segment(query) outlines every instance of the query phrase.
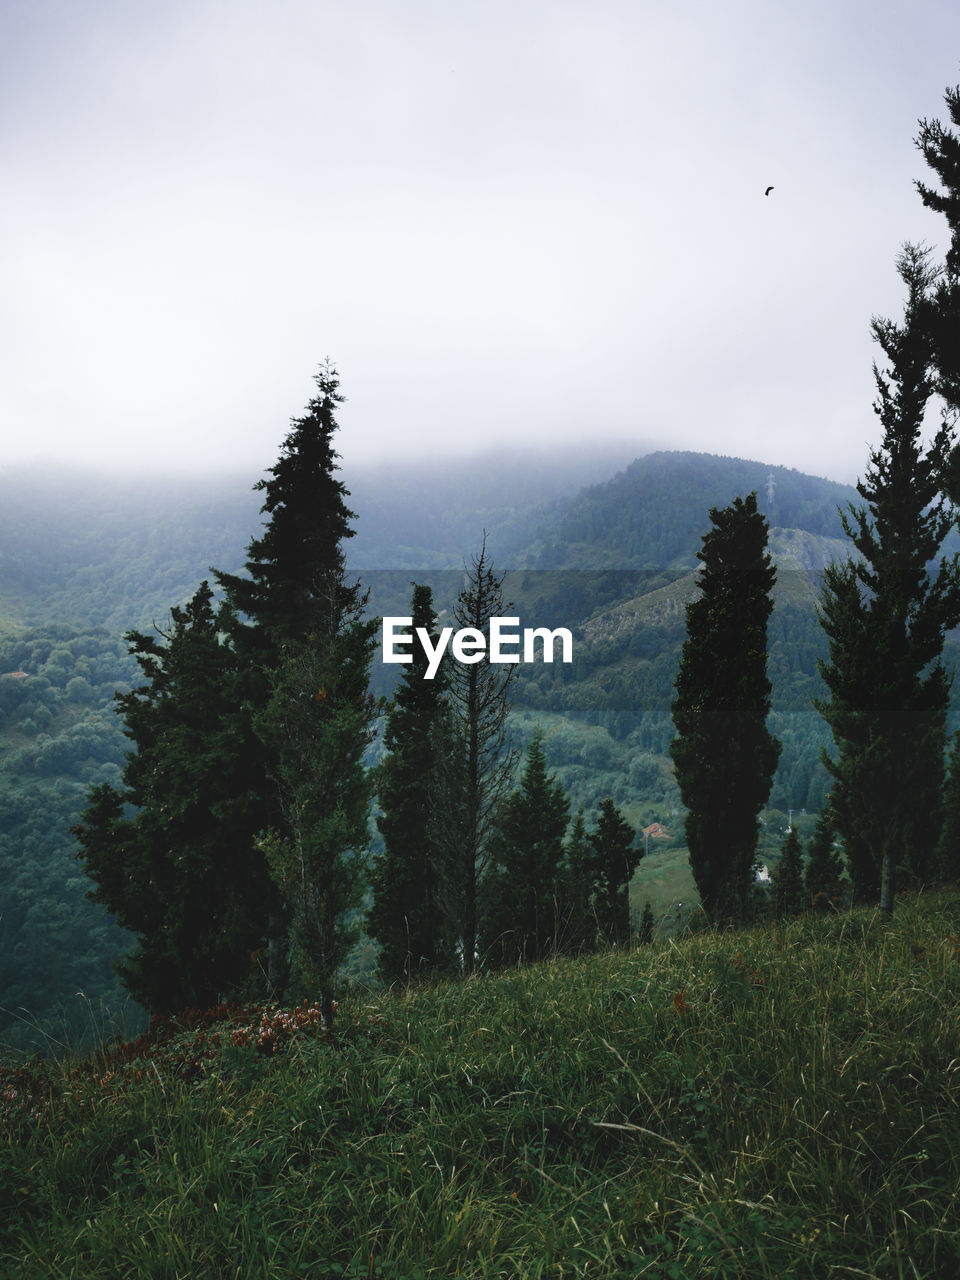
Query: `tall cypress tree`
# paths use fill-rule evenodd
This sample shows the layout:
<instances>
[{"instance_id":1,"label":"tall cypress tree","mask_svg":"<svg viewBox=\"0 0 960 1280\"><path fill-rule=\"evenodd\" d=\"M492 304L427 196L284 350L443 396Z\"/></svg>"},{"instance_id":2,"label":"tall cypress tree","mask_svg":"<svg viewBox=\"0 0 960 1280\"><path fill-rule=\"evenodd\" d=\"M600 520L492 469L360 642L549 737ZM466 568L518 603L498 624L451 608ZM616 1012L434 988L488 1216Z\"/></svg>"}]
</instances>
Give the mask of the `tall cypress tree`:
<instances>
[{"instance_id":1,"label":"tall cypress tree","mask_svg":"<svg viewBox=\"0 0 960 1280\"><path fill-rule=\"evenodd\" d=\"M875 318L871 329L889 364L886 372L874 367L879 396L874 406L883 426L883 438L857 488L866 505L851 507L842 520L859 556L826 568L821 597L821 614L829 645L829 661L819 663L829 696L817 704L833 733L836 752L823 758L833 776L832 807L847 854L855 901L877 901L886 914L892 914L898 867L918 885L931 878L930 856L939 836L949 678L940 660L946 631L960 620L960 561L957 556L940 559L934 573L929 570L953 521L953 512L940 493L945 464L953 446L953 433L945 418L927 448L922 441L925 411L933 389L933 350L927 318L931 289L938 277L925 250L907 245L897 262L908 292L903 324Z\"/></svg>"},{"instance_id":2,"label":"tall cypress tree","mask_svg":"<svg viewBox=\"0 0 960 1280\"><path fill-rule=\"evenodd\" d=\"M404 667L387 721L383 742L388 752L378 770L378 796L381 812L376 819L385 847L372 875L373 899L367 930L382 946L377 964L381 976L388 981L430 972L444 965L438 892L437 811L439 778L438 774L444 667L430 681L424 677L429 663L424 647L415 641L412 647L411 662ZM413 635L421 627L436 641L432 592L429 586L415 584L411 605Z\"/></svg>"},{"instance_id":3,"label":"tall cypress tree","mask_svg":"<svg viewBox=\"0 0 960 1280\"><path fill-rule=\"evenodd\" d=\"M766 728L771 688L767 675L767 629L775 571L767 553L767 525L753 493L709 514L713 527L704 537L698 556L702 563L699 596L687 606L687 638L683 647L672 709L677 735L669 747L687 814L685 826L689 857L704 910L712 924L722 927L744 920L747 914L757 844L759 811L767 798L781 747Z\"/></svg>"}]
</instances>

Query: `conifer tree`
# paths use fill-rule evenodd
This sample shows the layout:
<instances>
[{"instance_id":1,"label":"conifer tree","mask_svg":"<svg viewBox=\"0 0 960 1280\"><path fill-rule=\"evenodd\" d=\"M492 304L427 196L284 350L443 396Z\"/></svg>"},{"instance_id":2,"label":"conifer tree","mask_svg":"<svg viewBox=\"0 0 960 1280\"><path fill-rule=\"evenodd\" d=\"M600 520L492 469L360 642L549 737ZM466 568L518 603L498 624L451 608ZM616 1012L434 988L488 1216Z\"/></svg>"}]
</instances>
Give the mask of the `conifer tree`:
<instances>
[{"instance_id":1,"label":"conifer tree","mask_svg":"<svg viewBox=\"0 0 960 1280\"><path fill-rule=\"evenodd\" d=\"M369 692L369 674L377 623L363 619L365 599L361 596L348 606L327 635L286 642L280 666L273 674L273 692L265 710L255 718L256 728L271 754L271 776L277 788L283 824L271 827L259 844L287 904L293 957L303 978L320 992L326 1026L333 1024L333 996L338 969L360 935L360 910L367 881L368 819L373 790L372 771L365 766L364 755L373 738L376 705Z\"/></svg>"},{"instance_id":2,"label":"conifer tree","mask_svg":"<svg viewBox=\"0 0 960 1280\"><path fill-rule=\"evenodd\" d=\"M331 969L345 939L345 914L357 897L370 787L359 761L368 742L374 707L366 692L373 628L361 618L365 597L345 581L342 539L351 535L332 442L338 382L328 364L316 378L319 393L285 439L279 461L256 487L265 492L266 527L248 546L247 576L216 573L226 598L215 616L206 583L185 610L174 610L174 627L164 646L134 633L131 637L150 684L119 699L136 752L127 765L123 795L99 789L77 830L82 853L101 888L94 895L140 936L139 948L122 970L129 988L155 1010L173 1011L185 1003L209 1003L244 980L250 961L268 939L270 991L280 994L288 949L283 915L293 923L297 957L321 984L329 1014ZM137 806L133 817L125 817L123 804Z\"/></svg>"},{"instance_id":3,"label":"conifer tree","mask_svg":"<svg viewBox=\"0 0 960 1280\"><path fill-rule=\"evenodd\" d=\"M937 190L918 180L915 184L925 206L946 216L951 241L941 272L936 280L921 320L929 333L932 349L932 360L936 373L935 388L954 412L960 412L960 345L957 336L960 325L960 139L955 132L938 121L921 120L916 144L941 185L942 190ZM955 504L960 496L960 453L954 452L947 467L948 491ZM960 127L960 86L946 89L945 98L949 116L954 126Z\"/></svg>"},{"instance_id":4,"label":"conifer tree","mask_svg":"<svg viewBox=\"0 0 960 1280\"><path fill-rule=\"evenodd\" d=\"M575 815L565 844L560 872L561 918L560 949L565 953L574 954L595 948L597 937L597 924L594 898L596 887L594 873L594 851L586 830L584 807L581 805Z\"/></svg>"},{"instance_id":5,"label":"conifer tree","mask_svg":"<svg viewBox=\"0 0 960 1280\"><path fill-rule=\"evenodd\" d=\"M481 887L481 949L500 964L539 960L557 948L561 921L559 870L563 854L563 838L569 821L569 801L561 783L547 772L541 729L537 729L528 749L519 788L504 803L498 815L491 845L490 865Z\"/></svg>"},{"instance_id":6,"label":"conifer tree","mask_svg":"<svg viewBox=\"0 0 960 1280\"><path fill-rule=\"evenodd\" d=\"M630 937L629 896L629 883L643 854L642 848L634 848L635 832L616 807L609 796L601 802L596 830L588 836L593 849L594 901L600 937L612 945L626 945Z\"/></svg>"},{"instance_id":7,"label":"conifer tree","mask_svg":"<svg viewBox=\"0 0 960 1280\"><path fill-rule=\"evenodd\" d=\"M685 825L690 861L704 910L711 924L720 928L745 920L748 910L758 834L758 813L767 799L781 746L767 730L771 686L767 676L767 629L775 571L767 553L767 525L753 493L723 509L709 511L713 528L705 534L698 556L703 565L699 596L687 606L687 637L682 650L672 710L677 735L669 747L687 814Z\"/></svg>"},{"instance_id":8,"label":"conifer tree","mask_svg":"<svg viewBox=\"0 0 960 1280\"><path fill-rule=\"evenodd\" d=\"M438 826L441 881L441 904L446 927L459 946L464 973L474 972L478 931L478 886L489 862L491 837L498 810L514 774L517 752L507 742L508 689L518 667L508 664L491 664L485 655L481 662L461 663L454 658L446 661L448 713L438 738L441 743L440 780L442 822ZM453 611L457 630L473 630L489 648L490 618L504 616L503 574L497 575L489 564L485 537L480 552L474 559Z\"/></svg>"},{"instance_id":9,"label":"conifer tree","mask_svg":"<svg viewBox=\"0 0 960 1280\"><path fill-rule=\"evenodd\" d=\"M927 251L907 245L897 262L908 292L903 325L874 318L872 330L888 361L887 371L874 368L883 438L857 488L866 505L851 507L842 520L859 556L826 568L821 597L822 622L829 641L829 661L819 663L829 696L817 704L834 735L835 753L823 758L834 779L832 809L847 852L855 902L879 901L884 914L892 914L898 867L918 886L931 878L930 856L939 836L948 679L941 660L945 632L960 620L960 562L956 556L940 559L934 572L930 570L954 517L940 491L945 462L953 446L953 432L945 419L926 448L922 443L925 409L933 391L931 338L924 318L937 274Z\"/></svg>"},{"instance_id":10,"label":"conifer tree","mask_svg":"<svg viewBox=\"0 0 960 1280\"><path fill-rule=\"evenodd\" d=\"M829 804L820 815L808 846L808 859L804 875L805 896L807 904L819 909L834 906L839 906L843 891L842 880L843 866L840 858L833 847L835 831L833 816Z\"/></svg>"},{"instance_id":11,"label":"conifer tree","mask_svg":"<svg viewBox=\"0 0 960 1280\"><path fill-rule=\"evenodd\" d=\"M253 488L266 496L260 512L268 518L261 536L251 540L247 549L246 576L217 571L215 575L233 611L248 625L230 628L232 642L249 654L252 673L260 677L258 690L263 704L271 694L266 673L279 665L280 647L288 640L299 641L312 631L320 641L333 636L339 621L361 595L359 585L346 585L343 541L355 535L349 523L355 513L346 507L347 490L335 473L340 469L332 440L337 429L336 408L342 402L336 370L327 361L314 378L319 392L309 403L305 415L293 420L277 461Z\"/></svg>"},{"instance_id":12,"label":"conifer tree","mask_svg":"<svg viewBox=\"0 0 960 1280\"><path fill-rule=\"evenodd\" d=\"M204 1007L215 1003L248 977L251 951L258 949L265 924L258 907L270 889L270 879L247 834L258 779L250 767L252 733L238 704L238 670L221 642L210 589L205 581L185 607L172 609L172 629L158 639L132 631L126 636L148 683L116 698L134 749L124 767L122 793L104 785L93 790L76 833L87 872L98 884L88 897L105 904L121 924L138 935L136 950L116 967L131 995L153 1012L173 1013L187 1006ZM134 806L133 816L125 816L125 806Z\"/></svg>"},{"instance_id":13,"label":"conifer tree","mask_svg":"<svg viewBox=\"0 0 960 1280\"><path fill-rule=\"evenodd\" d=\"M805 902L801 843L795 828L790 827L781 848L781 858L774 872L773 881L774 901L777 917L782 919L794 916L803 909Z\"/></svg>"},{"instance_id":14,"label":"conifer tree","mask_svg":"<svg viewBox=\"0 0 960 1280\"><path fill-rule=\"evenodd\" d=\"M437 807L439 779L438 766L443 714L444 667L430 681L424 677L429 663L423 645L413 643L410 664L405 664L386 724L384 744L388 752L378 771L378 796L381 812L376 820L385 845L372 877L373 901L366 930L381 944L377 970L387 982L445 967L438 893ZM412 634L422 627L436 642L435 617L431 587L415 584L411 604Z\"/></svg>"},{"instance_id":15,"label":"conifer tree","mask_svg":"<svg viewBox=\"0 0 960 1280\"><path fill-rule=\"evenodd\" d=\"M337 373L327 361L315 377L318 392L302 417L293 420L277 462L254 488L266 495L261 511L267 518L263 532L248 545L245 576L216 572L226 600L223 624L241 671L243 703L262 734L256 760L260 779L258 812L253 813L249 837L258 846L268 830L283 848L300 837L288 826L291 797L304 784L293 776L293 757L288 754L282 769L277 763L278 738L264 712L276 694L278 675L289 693L298 673L310 682L337 653L357 669L363 664L366 645L358 618L366 601L359 584L346 582L343 541L354 535L349 523L354 513L346 507L347 489L336 476L339 467L332 439L338 427L334 413L342 400ZM276 888L265 900L269 946L269 990L279 996L286 978L290 913ZM331 703L325 708L330 723L353 724L356 691L352 680L334 681L331 677L328 690L344 690L346 701L342 717ZM303 645L311 646L315 658L305 660ZM300 692L305 699L318 691L304 687ZM309 756L303 756L303 769L310 769Z\"/></svg>"}]
</instances>

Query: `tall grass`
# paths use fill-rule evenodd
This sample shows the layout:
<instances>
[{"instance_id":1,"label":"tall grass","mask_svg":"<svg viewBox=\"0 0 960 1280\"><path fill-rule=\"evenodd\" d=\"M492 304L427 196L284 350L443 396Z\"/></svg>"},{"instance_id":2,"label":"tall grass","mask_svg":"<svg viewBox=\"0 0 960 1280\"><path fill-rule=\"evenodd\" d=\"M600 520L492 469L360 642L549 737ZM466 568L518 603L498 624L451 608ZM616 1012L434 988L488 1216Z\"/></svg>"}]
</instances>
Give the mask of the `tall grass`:
<instances>
[{"instance_id":1,"label":"tall grass","mask_svg":"<svg viewBox=\"0 0 960 1280\"><path fill-rule=\"evenodd\" d=\"M572 1277L927 1277L960 1275L960 894L901 899L890 926L864 911L721 935L699 935L631 952L556 961L499 976L351 998L331 1037L305 1018L268 1057L243 1027L261 1012L235 1011L221 1023L142 1042L129 1062L120 1054L7 1067L0 1100L4 1113L0 1223L0 1275L13 1278L230 1277L535 1280Z\"/></svg>"}]
</instances>

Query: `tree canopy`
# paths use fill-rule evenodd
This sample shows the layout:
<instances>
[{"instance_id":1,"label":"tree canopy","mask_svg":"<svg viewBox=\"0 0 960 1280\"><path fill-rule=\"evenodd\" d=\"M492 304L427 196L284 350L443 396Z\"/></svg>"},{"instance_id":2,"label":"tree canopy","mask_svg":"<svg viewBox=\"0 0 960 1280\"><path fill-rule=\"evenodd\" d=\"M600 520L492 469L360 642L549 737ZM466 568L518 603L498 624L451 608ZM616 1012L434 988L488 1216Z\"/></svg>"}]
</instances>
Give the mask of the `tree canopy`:
<instances>
[{"instance_id":1,"label":"tree canopy","mask_svg":"<svg viewBox=\"0 0 960 1280\"><path fill-rule=\"evenodd\" d=\"M767 525L753 493L722 509L710 509L712 527L704 536L698 556L702 563L698 597L686 607L687 637L683 647L672 709L677 735L670 748L687 814L685 824L690 861L704 910L713 925L723 926L744 920L747 914L757 843L759 811L767 797L781 747L767 729L771 687L767 674L767 623L772 607L771 594L776 574L767 551Z\"/></svg>"}]
</instances>

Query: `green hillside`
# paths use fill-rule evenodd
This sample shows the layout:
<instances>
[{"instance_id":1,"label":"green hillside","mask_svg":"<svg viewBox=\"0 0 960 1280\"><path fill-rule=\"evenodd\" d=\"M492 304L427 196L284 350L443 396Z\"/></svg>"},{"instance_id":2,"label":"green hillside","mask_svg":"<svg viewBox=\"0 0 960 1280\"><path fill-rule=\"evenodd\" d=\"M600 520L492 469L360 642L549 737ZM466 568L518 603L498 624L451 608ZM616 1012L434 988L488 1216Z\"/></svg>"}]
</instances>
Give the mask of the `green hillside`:
<instances>
[{"instance_id":1,"label":"green hillside","mask_svg":"<svg viewBox=\"0 0 960 1280\"><path fill-rule=\"evenodd\" d=\"M0 1083L0 1273L10 1280L114 1280L118 1277L346 1280L623 1280L769 1280L855 1276L899 1280L960 1274L958 1219L960 1062L960 896L953 892L900 900L890 927L868 912L807 917L784 926L681 937L645 948L545 963L495 977L382 993L357 992L343 1002L333 1034L324 1033L314 1009L240 1008L155 1026L152 1036L88 1059L4 1066Z\"/></svg>"},{"instance_id":2,"label":"green hillside","mask_svg":"<svg viewBox=\"0 0 960 1280\"><path fill-rule=\"evenodd\" d=\"M345 548L370 588L373 613L406 613L412 578L433 582L438 607L450 606L461 584L460 566L478 547L485 528L500 566L519 566L507 576L507 595L526 624L572 627L576 638L574 665L524 667L515 687L514 733L522 746L541 724L548 764L589 817L608 794L637 828L659 822L673 837L649 858L672 869L655 877L641 862L632 897L639 910L648 897L661 915L694 894L682 844L682 816L667 750L673 732L669 704L708 504L728 502L749 485L761 491L774 519L802 522L775 527L770 542L780 573L770 634L774 705L772 727L785 744L765 823L779 838L788 810L819 809L827 781L818 755L827 733L810 706L823 642L814 609L817 571L840 549L835 505L854 491L780 468L705 455L659 453L640 458L603 483L578 488L613 460L564 454L545 462L493 459L469 469L392 467L345 476L359 533ZM20 469L0 474L0 932L4 942L0 1034L18 1044L34 1043L56 1023L74 1030L102 1000L112 1009L123 1003L108 961L128 944L103 911L88 904L71 833L91 784L117 778L128 745L112 709L112 693L137 677L120 636L128 628L164 627L171 606L187 599L212 566L237 570L258 523L259 498L248 479L146 480ZM377 692L390 692L397 668L375 671Z\"/></svg>"},{"instance_id":3,"label":"green hillside","mask_svg":"<svg viewBox=\"0 0 960 1280\"><path fill-rule=\"evenodd\" d=\"M542 526L526 562L542 568L632 568L650 570L692 568L710 507L727 505L735 498L756 490L760 507L772 527L801 530L821 537L842 539L844 535L836 508L858 499L854 488L780 467L714 455L680 452L657 452L635 460L608 482L592 486L562 506L548 525Z\"/></svg>"}]
</instances>

